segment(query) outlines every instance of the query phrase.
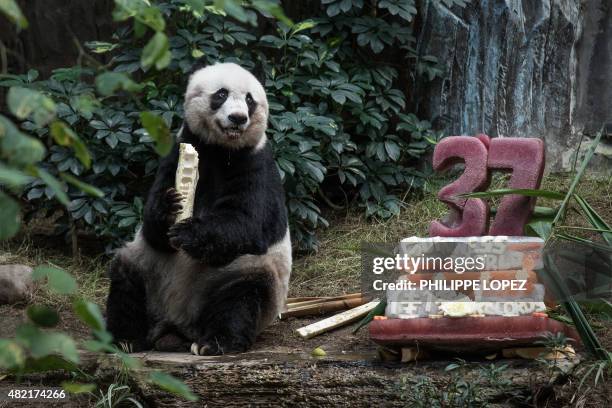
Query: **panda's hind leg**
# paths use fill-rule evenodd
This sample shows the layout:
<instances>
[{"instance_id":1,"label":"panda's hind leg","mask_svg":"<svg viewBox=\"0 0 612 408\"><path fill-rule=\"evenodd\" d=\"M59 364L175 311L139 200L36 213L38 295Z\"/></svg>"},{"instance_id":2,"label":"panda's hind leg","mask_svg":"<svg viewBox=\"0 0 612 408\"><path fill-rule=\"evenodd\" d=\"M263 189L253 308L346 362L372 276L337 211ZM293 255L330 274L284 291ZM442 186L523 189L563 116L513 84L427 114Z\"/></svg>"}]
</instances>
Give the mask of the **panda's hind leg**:
<instances>
[{"instance_id":1,"label":"panda's hind leg","mask_svg":"<svg viewBox=\"0 0 612 408\"><path fill-rule=\"evenodd\" d=\"M128 352L135 352L150 349L147 339L149 328L149 319L147 313L147 306L146 291L141 272L137 266L118 255L110 262L109 275L111 282L106 311L108 329L114 338L114 342L119 345L125 345Z\"/></svg>"},{"instance_id":2,"label":"panda's hind leg","mask_svg":"<svg viewBox=\"0 0 612 408\"><path fill-rule=\"evenodd\" d=\"M198 324L200 335L191 348L192 353L198 355L217 355L231 353L237 353L247 351L253 344L264 319L272 306L271 282L268 276L260 270L249 274L243 271L229 280L227 275L222 279L226 282L219 285L211 285L216 288L202 298L205 302Z\"/></svg>"}]
</instances>

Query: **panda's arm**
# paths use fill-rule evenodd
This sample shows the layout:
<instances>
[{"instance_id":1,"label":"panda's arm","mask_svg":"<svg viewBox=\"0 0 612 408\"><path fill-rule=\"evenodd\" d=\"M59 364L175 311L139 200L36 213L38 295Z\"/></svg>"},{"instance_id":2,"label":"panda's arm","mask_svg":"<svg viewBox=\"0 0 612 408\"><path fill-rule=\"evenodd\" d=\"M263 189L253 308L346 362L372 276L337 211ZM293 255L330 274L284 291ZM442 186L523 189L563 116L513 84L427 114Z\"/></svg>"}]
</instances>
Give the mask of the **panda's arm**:
<instances>
[{"instance_id":1,"label":"panda's arm","mask_svg":"<svg viewBox=\"0 0 612 408\"><path fill-rule=\"evenodd\" d=\"M170 236L172 244L183 249L190 255L210 265L217 266L225 265L242 254L264 254L270 242L264 235L263 228L264 207L270 198L264 180L256 173L251 172L247 179L237 180L226 185L227 189L223 193L205 213L197 214L192 218L171 228Z\"/></svg>"},{"instance_id":2,"label":"panda's arm","mask_svg":"<svg viewBox=\"0 0 612 408\"><path fill-rule=\"evenodd\" d=\"M175 178L179 156L179 144L175 143L174 147L169 154L161 159L155 178L155 180L148 194L144 209L143 220L142 233L146 241L154 248L160 251L172 252L176 250L169 245L168 230L173 221L177 206L177 201L171 190L175 184Z\"/></svg>"}]
</instances>

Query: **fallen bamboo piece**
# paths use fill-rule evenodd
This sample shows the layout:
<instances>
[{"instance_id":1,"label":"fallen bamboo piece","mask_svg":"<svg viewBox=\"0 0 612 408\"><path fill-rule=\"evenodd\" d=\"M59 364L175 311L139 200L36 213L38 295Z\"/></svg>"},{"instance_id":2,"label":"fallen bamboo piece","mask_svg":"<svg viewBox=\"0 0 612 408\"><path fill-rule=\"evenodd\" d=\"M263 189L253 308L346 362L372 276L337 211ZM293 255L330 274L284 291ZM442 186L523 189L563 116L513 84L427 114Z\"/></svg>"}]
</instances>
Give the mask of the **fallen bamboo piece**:
<instances>
[{"instance_id":1,"label":"fallen bamboo piece","mask_svg":"<svg viewBox=\"0 0 612 408\"><path fill-rule=\"evenodd\" d=\"M290 309L306 306L325 303L332 301L344 300L353 299L357 299L362 297L361 293L352 293L354 294L342 295L344 296L328 297L318 298L304 301L288 303L288 301L286 305L287 310L292 310Z\"/></svg>"},{"instance_id":2,"label":"fallen bamboo piece","mask_svg":"<svg viewBox=\"0 0 612 408\"><path fill-rule=\"evenodd\" d=\"M366 315L381 302L377 299L357 307L340 313L333 316L307 326L297 329L298 334L304 339L308 339L320 334L341 326L351 323Z\"/></svg>"},{"instance_id":3,"label":"fallen bamboo piece","mask_svg":"<svg viewBox=\"0 0 612 408\"><path fill-rule=\"evenodd\" d=\"M367 300L363 298L352 298L342 300L328 301L311 304L299 307L291 308L281 314L280 318L283 319L289 317L298 317L310 315L317 315L349 309L357 307L367 303Z\"/></svg>"},{"instance_id":4,"label":"fallen bamboo piece","mask_svg":"<svg viewBox=\"0 0 612 408\"><path fill-rule=\"evenodd\" d=\"M326 299L323 297L297 297L293 298L287 298L286 302L284 303L288 304L306 301L315 300L319 300Z\"/></svg>"},{"instance_id":5,"label":"fallen bamboo piece","mask_svg":"<svg viewBox=\"0 0 612 408\"><path fill-rule=\"evenodd\" d=\"M360 292L356 293L350 293L345 295L335 296L308 297L294 298L287 298L286 304L288 309L290 307L304 306L317 303L323 302L327 302L331 300L353 299L362 297Z\"/></svg>"}]
</instances>

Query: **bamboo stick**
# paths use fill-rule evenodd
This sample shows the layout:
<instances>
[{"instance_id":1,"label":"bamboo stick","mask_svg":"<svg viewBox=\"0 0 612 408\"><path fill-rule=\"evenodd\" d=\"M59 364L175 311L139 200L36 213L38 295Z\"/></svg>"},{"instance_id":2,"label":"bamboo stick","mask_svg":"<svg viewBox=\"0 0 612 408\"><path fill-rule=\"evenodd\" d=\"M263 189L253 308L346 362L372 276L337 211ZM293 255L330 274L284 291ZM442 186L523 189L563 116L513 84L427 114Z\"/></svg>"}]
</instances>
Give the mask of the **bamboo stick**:
<instances>
[{"instance_id":1,"label":"bamboo stick","mask_svg":"<svg viewBox=\"0 0 612 408\"><path fill-rule=\"evenodd\" d=\"M333 316L307 326L297 329L298 334L303 338L307 339L341 326L351 323L366 315L381 302L377 299L357 307L340 313Z\"/></svg>"},{"instance_id":2,"label":"bamboo stick","mask_svg":"<svg viewBox=\"0 0 612 408\"><path fill-rule=\"evenodd\" d=\"M305 301L313 300L317 300L324 299L324 297L296 297L292 298L287 298L286 303L287 304L295 303Z\"/></svg>"},{"instance_id":3,"label":"bamboo stick","mask_svg":"<svg viewBox=\"0 0 612 408\"><path fill-rule=\"evenodd\" d=\"M355 293L346 295L333 297L326 297L309 300L291 303L287 302L286 306L288 310L290 310L297 307L301 307L305 306L318 304L332 301L352 299L356 299L362 297L361 293Z\"/></svg>"},{"instance_id":4,"label":"bamboo stick","mask_svg":"<svg viewBox=\"0 0 612 408\"><path fill-rule=\"evenodd\" d=\"M289 317L297 317L311 315L318 315L353 308L367 303L367 299L361 298L354 298L331 301L321 302L314 304L307 305L299 307L291 308L281 314L280 318L283 319Z\"/></svg>"}]
</instances>

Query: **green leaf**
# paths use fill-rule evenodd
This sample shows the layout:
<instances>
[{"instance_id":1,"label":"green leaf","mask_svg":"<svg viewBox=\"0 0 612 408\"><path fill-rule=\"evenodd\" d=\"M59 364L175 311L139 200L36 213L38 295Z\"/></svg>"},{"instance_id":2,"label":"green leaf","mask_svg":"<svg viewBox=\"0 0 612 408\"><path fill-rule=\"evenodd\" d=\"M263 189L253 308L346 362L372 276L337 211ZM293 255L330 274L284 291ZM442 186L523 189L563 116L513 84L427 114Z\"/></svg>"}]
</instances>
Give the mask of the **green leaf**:
<instances>
[{"instance_id":1,"label":"green leaf","mask_svg":"<svg viewBox=\"0 0 612 408\"><path fill-rule=\"evenodd\" d=\"M191 53L191 55L194 59L198 59L204 56L206 54L200 50L196 48L194 48Z\"/></svg>"},{"instance_id":2,"label":"green leaf","mask_svg":"<svg viewBox=\"0 0 612 408\"><path fill-rule=\"evenodd\" d=\"M559 210L552 223L553 227L564 217L568 202L573 195L576 188L590 161L594 154L603 134L603 128L601 128L586 154L577 173L576 174L559 208Z\"/></svg>"},{"instance_id":3,"label":"green leaf","mask_svg":"<svg viewBox=\"0 0 612 408\"><path fill-rule=\"evenodd\" d=\"M141 112L140 117L143 126L150 136L155 142L155 148L158 154L165 157L171 150L173 145L173 141L169 130L163 118L151 112Z\"/></svg>"},{"instance_id":4,"label":"green leaf","mask_svg":"<svg viewBox=\"0 0 612 408\"><path fill-rule=\"evenodd\" d=\"M161 13L161 10L156 6L152 6L148 0L114 0L116 7L113 11L113 19L116 21L123 21L132 17L139 22L148 26L156 31L163 31L165 28L165 22Z\"/></svg>"},{"instance_id":5,"label":"green leaf","mask_svg":"<svg viewBox=\"0 0 612 408\"><path fill-rule=\"evenodd\" d=\"M0 163L0 184L2 184L11 187L15 187L23 185L28 183L32 181L32 177L14 168L11 168Z\"/></svg>"},{"instance_id":6,"label":"green leaf","mask_svg":"<svg viewBox=\"0 0 612 408\"><path fill-rule=\"evenodd\" d=\"M61 121L55 121L50 125L51 134L56 142L58 144L62 146L71 146L74 150L76 156L85 167L89 169L91 165L91 157L87 148L83 142L68 125Z\"/></svg>"},{"instance_id":7,"label":"green leaf","mask_svg":"<svg viewBox=\"0 0 612 408\"><path fill-rule=\"evenodd\" d=\"M60 319L58 313L53 309L47 306L41 305L32 305L28 307L26 312L29 319L34 323L39 326L48 328L53 327L57 325Z\"/></svg>"},{"instance_id":8,"label":"green leaf","mask_svg":"<svg viewBox=\"0 0 612 408\"><path fill-rule=\"evenodd\" d=\"M169 50L169 42L167 36L161 32L156 32L146 45L143 50L141 57L141 65L143 70L147 71L154 65L159 70L164 68L171 62L171 54Z\"/></svg>"},{"instance_id":9,"label":"green leaf","mask_svg":"<svg viewBox=\"0 0 612 408\"><path fill-rule=\"evenodd\" d=\"M7 97L7 104L11 112L17 117L22 120L31 117L34 122L40 127L44 126L52 120L56 114L56 107L53 100L39 92L31 89L19 87L10 87Z\"/></svg>"},{"instance_id":10,"label":"green leaf","mask_svg":"<svg viewBox=\"0 0 612 408\"><path fill-rule=\"evenodd\" d=\"M62 382L61 385L64 390L72 394L90 393L96 390L97 386L91 383L86 383Z\"/></svg>"},{"instance_id":11,"label":"green leaf","mask_svg":"<svg viewBox=\"0 0 612 408\"><path fill-rule=\"evenodd\" d=\"M11 238L18 232L20 225L20 208L18 203L0 190L0 241Z\"/></svg>"},{"instance_id":12,"label":"green leaf","mask_svg":"<svg viewBox=\"0 0 612 408\"><path fill-rule=\"evenodd\" d=\"M196 401L199 399L190 389L185 383L174 377L168 374L161 372L156 371L149 374L149 380L150 382L171 393L175 394L184 398L190 401Z\"/></svg>"},{"instance_id":13,"label":"green leaf","mask_svg":"<svg viewBox=\"0 0 612 408\"><path fill-rule=\"evenodd\" d=\"M248 18L247 14L241 4L241 0L214 0L213 4L216 8L224 11L230 16L234 18L243 23L247 22Z\"/></svg>"},{"instance_id":14,"label":"green leaf","mask_svg":"<svg viewBox=\"0 0 612 408\"><path fill-rule=\"evenodd\" d=\"M81 181L75 177L69 174L65 173L60 173L60 177L67 182L71 184L80 190L93 197L101 198L105 195L103 191L92 185Z\"/></svg>"},{"instance_id":15,"label":"green leaf","mask_svg":"<svg viewBox=\"0 0 612 408\"><path fill-rule=\"evenodd\" d=\"M49 371L61 370L65 372L73 372L77 370L76 364L65 360L65 358L55 355L50 355L39 358L27 358L24 368L22 369L20 373L33 373L38 374Z\"/></svg>"},{"instance_id":16,"label":"green leaf","mask_svg":"<svg viewBox=\"0 0 612 408\"><path fill-rule=\"evenodd\" d=\"M144 9L139 13L135 16L136 20L152 29L157 32L161 32L166 28L165 21L159 8L155 6L151 6Z\"/></svg>"},{"instance_id":17,"label":"green leaf","mask_svg":"<svg viewBox=\"0 0 612 408\"><path fill-rule=\"evenodd\" d=\"M594 242L590 240L572 235L563 233L555 233L555 237L566 240L580 243L585 244L588 246L606 251L610 251L610 248L607 244L603 244L598 242Z\"/></svg>"},{"instance_id":18,"label":"green leaf","mask_svg":"<svg viewBox=\"0 0 612 408\"><path fill-rule=\"evenodd\" d=\"M307 20L300 22L293 25L292 30L292 34L296 34L304 30L306 30L314 27L318 24L314 21L312 20Z\"/></svg>"},{"instance_id":19,"label":"green leaf","mask_svg":"<svg viewBox=\"0 0 612 408\"><path fill-rule=\"evenodd\" d=\"M20 29L24 29L28 27L28 22L15 0L0 0L0 12L6 16L11 21L17 25Z\"/></svg>"},{"instance_id":20,"label":"green leaf","mask_svg":"<svg viewBox=\"0 0 612 408\"><path fill-rule=\"evenodd\" d=\"M536 222L531 222L526 225L533 230L537 235L539 237L543 239L543 240L547 240L550 236L552 232L552 223L549 221L534 221Z\"/></svg>"},{"instance_id":21,"label":"green leaf","mask_svg":"<svg viewBox=\"0 0 612 408\"><path fill-rule=\"evenodd\" d=\"M25 354L23 348L19 344L12 340L0 339L0 368L10 370L18 368L23 366L26 359Z\"/></svg>"},{"instance_id":22,"label":"green leaf","mask_svg":"<svg viewBox=\"0 0 612 408\"><path fill-rule=\"evenodd\" d=\"M137 83L132 80L124 73L112 72L105 72L105 73L98 75L95 80L96 87L99 93L105 96L113 95L116 91L121 90L129 92L139 92L143 87L143 85Z\"/></svg>"},{"instance_id":23,"label":"green leaf","mask_svg":"<svg viewBox=\"0 0 612 408\"><path fill-rule=\"evenodd\" d=\"M189 6L192 10L200 15L204 13L205 5L205 4L204 0L183 0L183 2Z\"/></svg>"},{"instance_id":24,"label":"green leaf","mask_svg":"<svg viewBox=\"0 0 612 408\"><path fill-rule=\"evenodd\" d=\"M538 276L542 278L544 283L554 289L553 292L557 294L562 299L567 300L560 302L564 308L572 319L584 345L587 350L598 358L605 359L607 355L600 342L578 304L557 269L552 254L546 253L544 259L544 264L542 269L537 270Z\"/></svg>"},{"instance_id":25,"label":"green leaf","mask_svg":"<svg viewBox=\"0 0 612 408\"><path fill-rule=\"evenodd\" d=\"M3 157L10 163L24 166L36 163L42 160L46 150L44 146L39 140L20 132L10 120L0 114L0 144Z\"/></svg>"},{"instance_id":26,"label":"green leaf","mask_svg":"<svg viewBox=\"0 0 612 408\"><path fill-rule=\"evenodd\" d=\"M17 329L16 336L17 340L28 348L32 357L36 359L54 355L59 356L75 364L79 362L79 355L77 350L75 341L70 337L64 333L43 331L36 327L28 324L24 324Z\"/></svg>"},{"instance_id":27,"label":"green leaf","mask_svg":"<svg viewBox=\"0 0 612 408\"><path fill-rule=\"evenodd\" d=\"M252 0L252 6L265 15L268 14L290 27L294 25L293 21L285 14L281 5L269 0Z\"/></svg>"},{"instance_id":28,"label":"green leaf","mask_svg":"<svg viewBox=\"0 0 612 408\"><path fill-rule=\"evenodd\" d=\"M69 205L70 201L61 183L53 176L46 171L41 168L36 168L35 171L36 175L52 189L55 194L55 196L61 203L65 205Z\"/></svg>"},{"instance_id":29,"label":"green leaf","mask_svg":"<svg viewBox=\"0 0 612 408\"><path fill-rule=\"evenodd\" d=\"M393 161L397 161L399 159L400 155L400 148L397 143L396 143L392 141L385 141L384 143L385 149L388 155Z\"/></svg>"},{"instance_id":30,"label":"green leaf","mask_svg":"<svg viewBox=\"0 0 612 408\"><path fill-rule=\"evenodd\" d=\"M486 198L502 196L514 194L522 195L532 197L539 197L553 199L558 200L562 200L565 196L564 194L552 191L547 190L531 189L500 189L496 190L492 190L484 192L476 192L472 193L460 194L459 197L476 198Z\"/></svg>"},{"instance_id":31,"label":"green leaf","mask_svg":"<svg viewBox=\"0 0 612 408\"><path fill-rule=\"evenodd\" d=\"M558 210L553 208L541 206L535 206L533 212L533 216L536 217L553 217L557 214Z\"/></svg>"},{"instance_id":32,"label":"green leaf","mask_svg":"<svg viewBox=\"0 0 612 408\"><path fill-rule=\"evenodd\" d=\"M576 201L584 212L586 217L593 227L601 230L601 234L604 239L608 244L612 245L612 230L608 224L604 220L590 205L586 200L577 194L575 194L574 197Z\"/></svg>"},{"instance_id":33,"label":"green leaf","mask_svg":"<svg viewBox=\"0 0 612 408\"><path fill-rule=\"evenodd\" d=\"M48 266L39 266L34 269L32 276L34 280L40 280L47 277L47 284L51 290L59 294L71 294L75 292L77 288L77 283L73 276L60 269Z\"/></svg>"},{"instance_id":34,"label":"green leaf","mask_svg":"<svg viewBox=\"0 0 612 408\"><path fill-rule=\"evenodd\" d=\"M382 299L377 306L373 309L359 322L355 328L352 333L355 333L363 327L371 322L375 317L373 316L384 315L387 303L386 299Z\"/></svg>"},{"instance_id":35,"label":"green leaf","mask_svg":"<svg viewBox=\"0 0 612 408\"><path fill-rule=\"evenodd\" d=\"M94 303L87 301L83 299L79 299L74 301L73 306L74 311L84 323L94 330L106 330L105 326L105 322L100 309L98 305Z\"/></svg>"},{"instance_id":36,"label":"green leaf","mask_svg":"<svg viewBox=\"0 0 612 408\"><path fill-rule=\"evenodd\" d=\"M119 44L100 41L88 41L90 42L85 42L85 46L92 52L94 53L101 54L109 52L119 47Z\"/></svg>"}]
</instances>

